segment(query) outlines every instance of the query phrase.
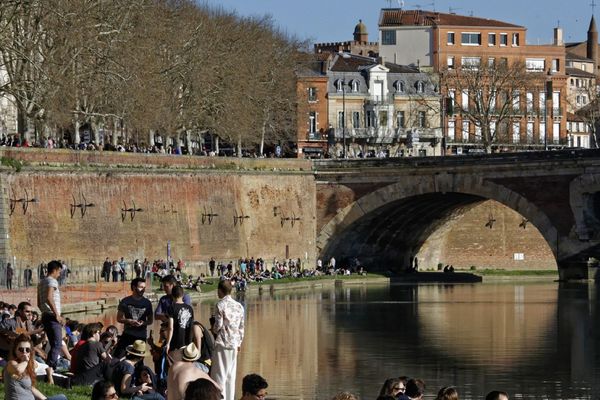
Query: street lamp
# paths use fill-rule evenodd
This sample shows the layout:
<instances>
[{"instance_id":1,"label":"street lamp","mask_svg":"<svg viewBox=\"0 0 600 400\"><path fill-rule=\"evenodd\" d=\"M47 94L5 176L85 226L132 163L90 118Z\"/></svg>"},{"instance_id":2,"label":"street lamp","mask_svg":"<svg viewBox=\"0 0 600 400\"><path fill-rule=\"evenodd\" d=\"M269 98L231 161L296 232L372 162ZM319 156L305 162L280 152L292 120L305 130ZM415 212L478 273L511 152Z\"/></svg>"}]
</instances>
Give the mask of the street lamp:
<instances>
[{"instance_id":1,"label":"street lamp","mask_svg":"<svg viewBox=\"0 0 600 400\"><path fill-rule=\"evenodd\" d=\"M346 158L346 121L345 114L346 110L345 103L345 87L346 85L345 76L342 80L342 87L343 101L342 122L342 132L343 146L343 150L342 155L345 160Z\"/></svg>"}]
</instances>

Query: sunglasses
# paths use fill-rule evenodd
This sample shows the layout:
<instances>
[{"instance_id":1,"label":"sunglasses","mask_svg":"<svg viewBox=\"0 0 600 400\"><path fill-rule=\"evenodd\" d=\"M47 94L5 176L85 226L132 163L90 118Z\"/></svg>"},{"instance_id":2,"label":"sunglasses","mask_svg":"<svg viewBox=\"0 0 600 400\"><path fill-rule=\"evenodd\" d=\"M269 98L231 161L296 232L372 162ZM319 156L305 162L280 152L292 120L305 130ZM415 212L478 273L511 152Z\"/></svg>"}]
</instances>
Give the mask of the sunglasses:
<instances>
[{"instance_id":1,"label":"sunglasses","mask_svg":"<svg viewBox=\"0 0 600 400\"><path fill-rule=\"evenodd\" d=\"M23 353L30 353L31 349L30 347L19 347L18 350Z\"/></svg>"}]
</instances>

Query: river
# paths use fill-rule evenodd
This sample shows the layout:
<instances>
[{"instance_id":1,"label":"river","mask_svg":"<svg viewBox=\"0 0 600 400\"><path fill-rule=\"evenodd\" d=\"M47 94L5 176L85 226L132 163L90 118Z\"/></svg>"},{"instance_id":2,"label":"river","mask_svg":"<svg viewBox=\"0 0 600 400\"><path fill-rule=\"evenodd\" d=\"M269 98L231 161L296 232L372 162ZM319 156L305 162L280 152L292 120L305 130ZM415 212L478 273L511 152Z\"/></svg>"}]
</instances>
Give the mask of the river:
<instances>
[{"instance_id":1,"label":"river","mask_svg":"<svg viewBox=\"0 0 600 400\"><path fill-rule=\"evenodd\" d=\"M247 309L246 336L238 362L238 388L244 375L255 371L269 381L269 399L329 399L338 391L350 391L364 399L375 399L384 379L403 375L425 379L427 398L434 398L439 388L448 385L456 386L461 399L481 399L492 389L506 390L513 398L594 399L600 397L600 346L595 330L599 326L598 295L594 285L543 283L499 283L452 285L393 285L381 284L287 291L247 295L243 301ZM201 322L208 322L213 300L195 305ZM114 311L101 319L114 321Z\"/></svg>"}]
</instances>

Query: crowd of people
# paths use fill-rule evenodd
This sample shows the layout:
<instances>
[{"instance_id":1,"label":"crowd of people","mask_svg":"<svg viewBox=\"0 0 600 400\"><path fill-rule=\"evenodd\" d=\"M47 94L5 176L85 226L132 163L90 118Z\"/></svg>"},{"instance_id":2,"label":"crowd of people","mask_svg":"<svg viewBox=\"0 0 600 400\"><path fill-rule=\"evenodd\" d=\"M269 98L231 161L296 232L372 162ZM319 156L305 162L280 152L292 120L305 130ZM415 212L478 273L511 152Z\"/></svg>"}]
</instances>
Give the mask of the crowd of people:
<instances>
[{"instance_id":1,"label":"crowd of people","mask_svg":"<svg viewBox=\"0 0 600 400\"><path fill-rule=\"evenodd\" d=\"M104 326L99 321L85 324L64 318L62 314L59 278L64 266L60 261L52 261L47 264L46 275L38 284L37 305L41 313L37 313L30 301L23 301L15 307L0 302L0 362L4 368L2 376L5 398L9 400L36 399L63 400L67 398L64 394L47 397L36 386L37 381L43 379L50 383L63 386L82 385L92 387L92 400L127 398L142 400L182 399L186 400L217 399L233 400L236 388L237 355L244 338L245 314L243 306L231 296L236 284L235 276L247 277L261 275L266 270L263 259L242 259L236 271L220 264L217 294L219 299L210 318L210 326L204 326L195 315L190 297L174 274L162 276L161 285L164 294L155 306L145 297L146 279L138 275L130 281L131 294L120 300L117 311L117 321L124 326L121 332L115 325ZM377 400L415 400L424 398L425 386L423 380L402 377L386 379ZM242 380L242 400L263 400L267 395L268 382L258 374L248 374ZM297 274L304 270L299 259L273 263L276 273ZM458 393L455 387L443 387L438 394L438 400L458 400ZM487 395L486 400L508 400L507 393L496 391ZM336 271L334 259L324 268L321 262L314 271ZM357 399L350 393L340 393L333 398L339 400ZM155 321L161 324L156 338L151 329ZM211 273L218 268L214 258L210 267ZM145 365L151 358L152 366Z\"/></svg>"}]
</instances>

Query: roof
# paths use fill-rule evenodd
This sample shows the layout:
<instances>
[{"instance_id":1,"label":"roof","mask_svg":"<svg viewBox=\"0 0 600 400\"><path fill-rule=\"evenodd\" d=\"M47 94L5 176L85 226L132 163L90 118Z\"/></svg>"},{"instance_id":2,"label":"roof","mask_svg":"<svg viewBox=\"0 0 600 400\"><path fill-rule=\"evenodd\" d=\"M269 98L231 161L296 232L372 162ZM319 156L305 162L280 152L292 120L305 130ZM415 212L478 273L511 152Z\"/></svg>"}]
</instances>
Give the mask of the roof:
<instances>
[{"instance_id":1,"label":"roof","mask_svg":"<svg viewBox=\"0 0 600 400\"><path fill-rule=\"evenodd\" d=\"M356 72L363 68L371 66L378 65L378 60L374 58L361 56L345 53L342 55L338 54L334 60L330 70L334 72ZM419 73L418 69L414 67L395 64L393 63L385 62L385 67L389 69L391 73Z\"/></svg>"},{"instance_id":2,"label":"roof","mask_svg":"<svg viewBox=\"0 0 600 400\"><path fill-rule=\"evenodd\" d=\"M588 78L596 78L596 77L593 73L582 70L578 68L568 67L566 69L566 74L569 76L574 76Z\"/></svg>"},{"instance_id":3,"label":"roof","mask_svg":"<svg viewBox=\"0 0 600 400\"><path fill-rule=\"evenodd\" d=\"M454 26L481 27L492 27L525 28L521 26L491 19L475 17L421 10L405 10L397 8L393 9L381 9L379 24L380 27L387 26Z\"/></svg>"},{"instance_id":4,"label":"roof","mask_svg":"<svg viewBox=\"0 0 600 400\"><path fill-rule=\"evenodd\" d=\"M573 60L578 61L593 62L593 60L583 56L581 56L572 52L566 52L566 60Z\"/></svg>"},{"instance_id":5,"label":"roof","mask_svg":"<svg viewBox=\"0 0 600 400\"><path fill-rule=\"evenodd\" d=\"M355 27L354 34L357 35L364 35L368 34L366 25L361 21L363 20L359 20L359 22Z\"/></svg>"}]
</instances>

